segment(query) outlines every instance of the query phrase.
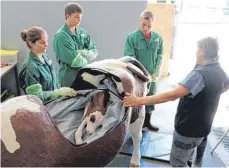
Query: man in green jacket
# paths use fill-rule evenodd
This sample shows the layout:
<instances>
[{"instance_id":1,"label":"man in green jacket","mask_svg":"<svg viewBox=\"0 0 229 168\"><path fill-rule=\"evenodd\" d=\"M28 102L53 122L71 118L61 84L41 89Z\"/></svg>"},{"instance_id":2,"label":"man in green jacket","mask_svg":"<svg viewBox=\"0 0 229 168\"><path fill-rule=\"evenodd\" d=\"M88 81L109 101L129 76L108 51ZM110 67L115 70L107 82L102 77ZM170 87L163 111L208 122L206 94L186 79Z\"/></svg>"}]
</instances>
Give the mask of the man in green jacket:
<instances>
[{"instance_id":1,"label":"man in green jacket","mask_svg":"<svg viewBox=\"0 0 229 168\"><path fill-rule=\"evenodd\" d=\"M160 75L160 70L162 61L163 49L163 40L160 34L157 33L152 31L151 30L152 25L154 20L154 16L152 12L148 10L144 10L141 15L141 23L140 21L141 28L134 32L130 33L127 37L126 41L125 46L124 56L131 56L135 58L140 62L141 62L146 69L151 75L152 79L151 87L148 95L154 95L155 93L155 86L158 79ZM160 129L156 126L151 124L150 122L151 114L154 109L154 105L147 105L146 108L146 114L144 123L143 127L147 127L149 129L154 131L158 131Z\"/></svg>"},{"instance_id":2,"label":"man in green jacket","mask_svg":"<svg viewBox=\"0 0 229 168\"><path fill-rule=\"evenodd\" d=\"M65 8L65 13L66 23L59 29L55 35L54 39L53 44L54 51L56 55L56 58L59 64L59 81L62 87L70 87L74 80L79 70L90 62L98 56L98 52L88 33L86 31L79 27L83 11L82 7L76 3L68 3Z\"/></svg>"}]
</instances>

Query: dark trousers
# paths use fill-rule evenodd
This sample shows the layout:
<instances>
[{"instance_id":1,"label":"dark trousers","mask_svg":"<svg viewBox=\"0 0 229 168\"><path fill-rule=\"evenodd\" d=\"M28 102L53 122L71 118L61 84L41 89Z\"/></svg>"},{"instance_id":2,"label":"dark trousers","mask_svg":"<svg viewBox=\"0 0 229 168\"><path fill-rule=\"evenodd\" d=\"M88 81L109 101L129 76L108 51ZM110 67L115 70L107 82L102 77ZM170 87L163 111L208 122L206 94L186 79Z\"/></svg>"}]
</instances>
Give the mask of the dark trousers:
<instances>
[{"instance_id":1,"label":"dark trousers","mask_svg":"<svg viewBox=\"0 0 229 168\"><path fill-rule=\"evenodd\" d=\"M156 92L156 83L152 82L150 87L149 94L148 92L147 96L151 96L155 94ZM147 105L145 106L146 112L146 113L151 114L151 112L155 110L155 106L153 105Z\"/></svg>"}]
</instances>

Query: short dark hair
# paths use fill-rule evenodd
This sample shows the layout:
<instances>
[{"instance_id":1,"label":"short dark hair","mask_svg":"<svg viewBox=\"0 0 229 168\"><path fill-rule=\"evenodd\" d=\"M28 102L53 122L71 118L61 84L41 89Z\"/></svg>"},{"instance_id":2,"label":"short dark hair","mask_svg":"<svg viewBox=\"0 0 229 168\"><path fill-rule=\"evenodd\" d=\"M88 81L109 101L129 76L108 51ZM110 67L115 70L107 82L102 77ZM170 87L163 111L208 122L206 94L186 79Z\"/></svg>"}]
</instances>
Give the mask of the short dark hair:
<instances>
[{"instance_id":1,"label":"short dark hair","mask_svg":"<svg viewBox=\"0 0 229 168\"><path fill-rule=\"evenodd\" d=\"M35 26L32 27L28 29L23 29L25 30L21 31L21 36L22 40L26 42L27 45L30 49L29 42L30 40L33 44L34 43L39 40L41 39L42 34L46 33L47 34L45 30L43 28Z\"/></svg>"},{"instance_id":2,"label":"short dark hair","mask_svg":"<svg viewBox=\"0 0 229 168\"><path fill-rule=\"evenodd\" d=\"M206 37L201 39L200 39L197 44L198 46L198 48L202 48L204 51L204 56L209 59L213 59L217 58L218 60L219 55L218 57L219 44L217 38L210 37Z\"/></svg>"},{"instance_id":3,"label":"short dark hair","mask_svg":"<svg viewBox=\"0 0 229 168\"><path fill-rule=\"evenodd\" d=\"M83 8L77 3L68 3L65 7L65 18L67 14L70 15L74 13L81 13L79 14L83 13Z\"/></svg>"}]
</instances>

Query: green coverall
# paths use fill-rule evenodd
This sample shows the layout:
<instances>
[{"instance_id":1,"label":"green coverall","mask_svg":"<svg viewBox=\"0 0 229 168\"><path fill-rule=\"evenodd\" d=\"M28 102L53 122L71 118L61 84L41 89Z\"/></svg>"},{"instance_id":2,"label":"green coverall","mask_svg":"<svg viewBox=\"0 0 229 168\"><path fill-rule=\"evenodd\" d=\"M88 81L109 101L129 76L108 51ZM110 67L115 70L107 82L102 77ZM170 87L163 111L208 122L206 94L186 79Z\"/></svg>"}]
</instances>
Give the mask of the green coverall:
<instances>
[{"instance_id":1,"label":"green coverall","mask_svg":"<svg viewBox=\"0 0 229 168\"><path fill-rule=\"evenodd\" d=\"M59 88L59 85L56 76L53 62L52 61L47 54L43 53L44 63L34 54L30 52L23 64L20 70L19 75L19 84L26 94L30 94L38 96L44 103L50 100L53 100L59 97L64 96L72 96L76 95L76 93L73 89L69 88Z\"/></svg>"},{"instance_id":2,"label":"green coverall","mask_svg":"<svg viewBox=\"0 0 229 168\"><path fill-rule=\"evenodd\" d=\"M77 28L76 31L76 35L73 34L66 23L56 32L53 43L54 53L55 51L57 61L59 64L59 81L61 85L62 86L66 87L70 87L74 80L80 68L86 65L96 58L98 54L98 52L95 46L87 32L81 28Z\"/></svg>"},{"instance_id":3,"label":"green coverall","mask_svg":"<svg viewBox=\"0 0 229 168\"><path fill-rule=\"evenodd\" d=\"M144 36L140 28L138 30L134 32L129 34L126 41L125 46L124 56L131 56L135 58L140 62L141 62L146 69L152 76L155 75L159 75L162 61L163 49L163 40L161 36L157 33L151 31L151 36L149 40L147 41ZM148 94L149 95L154 95L155 93L155 82L153 82L152 81L150 90ZM150 111L154 110L154 105L147 105L146 108L146 112L150 112Z\"/></svg>"}]
</instances>

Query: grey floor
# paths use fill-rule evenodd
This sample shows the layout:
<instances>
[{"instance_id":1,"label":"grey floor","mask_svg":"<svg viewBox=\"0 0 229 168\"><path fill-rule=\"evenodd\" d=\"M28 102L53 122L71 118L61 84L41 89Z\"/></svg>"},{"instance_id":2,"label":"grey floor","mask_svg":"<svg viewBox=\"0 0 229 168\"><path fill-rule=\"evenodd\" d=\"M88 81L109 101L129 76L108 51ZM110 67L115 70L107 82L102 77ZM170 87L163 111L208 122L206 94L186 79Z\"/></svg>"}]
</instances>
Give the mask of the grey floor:
<instances>
[{"instance_id":1,"label":"grey floor","mask_svg":"<svg viewBox=\"0 0 229 168\"><path fill-rule=\"evenodd\" d=\"M128 166L130 162L131 158L132 157L123 155L119 155L106 167L128 167ZM165 163L156 161L154 161L146 159L141 159L141 163L140 161L141 167L171 167L170 164Z\"/></svg>"}]
</instances>

